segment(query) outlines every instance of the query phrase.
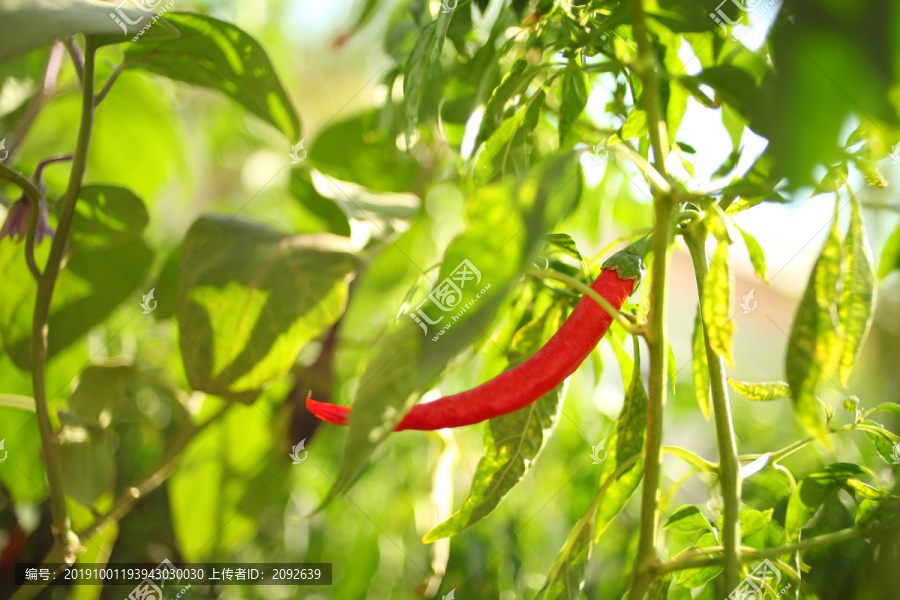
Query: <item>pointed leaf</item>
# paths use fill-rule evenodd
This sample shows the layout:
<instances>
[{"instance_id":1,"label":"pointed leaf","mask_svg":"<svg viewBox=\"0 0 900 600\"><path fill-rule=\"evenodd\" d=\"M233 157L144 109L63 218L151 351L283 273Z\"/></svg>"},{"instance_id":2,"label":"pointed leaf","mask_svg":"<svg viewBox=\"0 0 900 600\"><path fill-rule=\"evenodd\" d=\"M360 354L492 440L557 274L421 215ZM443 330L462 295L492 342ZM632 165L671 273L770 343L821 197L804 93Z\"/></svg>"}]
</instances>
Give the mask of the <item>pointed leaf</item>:
<instances>
[{"instance_id":1,"label":"pointed leaf","mask_svg":"<svg viewBox=\"0 0 900 600\"><path fill-rule=\"evenodd\" d=\"M250 400L270 381L285 374L293 365L301 347L335 321L342 312L347 293L348 276L358 262L345 238L324 234L309 236L290 236L234 217L203 216L190 227L182 246L182 268L176 308L182 357L188 379L194 389L217 395Z\"/></svg>"},{"instance_id":2,"label":"pointed leaf","mask_svg":"<svg viewBox=\"0 0 900 600\"><path fill-rule=\"evenodd\" d=\"M875 278L874 263L863 223L858 199L853 194L850 225L845 244L845 272L838 313L844 332L845 345L840 359L839 374L842 385L847 386L850 375L858 359L872 323L874 315L875 295Z\"/></svg>"},{"instance_id":3,"label":"pointed leaf","mask_svg":"<svg viewBox=\"0 0 900 600\"><path fill-rule=\"evenodd\" d=\"M620 140L627 140L639 137L644 135L649 131L647 111L639 109L633 109L626 119L618 133Z\"/></svg>"},{"instance_id":4,"label":"pointed leaf","mask_svg":"<svg viewBox=\"0 0 900 600\"><path fill-rule=\"evenodd\" d=\"M631 381L626 391L622 410L617 422L616 464L621 465L637 454L641 452L643 448L647 409L649 399L643 385L640 363L640 349L637 335L633 336L634 354L634 364Z\"/></svg>"},{"instance_id":5,"label":"pointed leaf","mask_svg":"<svg viewBox=\"0 0 900 600\"><path fill-rule=\"evenodd\" d=\"M729 366L734 366L734 361L732 347L732 339L735 328L733 321L734 315L734 280L733 269L729 255L728 243L724 241L719 241L703 285L702 312L705 330L711 346L716 353L725 359Z\"/></svg>"},{"instance_id":6,"label":"pointed leaf","mask_svg":"<svg viewBox=\"0 0 900 600\"><path fill-rule=\"evenodd\" d=\"M693 381L697 400L704 418L708 420L711 414L711 401L708 359L705 344L701 319L700 307L696 313L692 338L692 365Z\"/></svg>"},{"instance_id":7,"label":"pointed leaf","mask_svg":"<svg viewBox=\"0 0 900 600\"><path fill-rule=\"evenodd\" d=\"M824 375L832 373L840 356L840 335L835 304L837 293L837 284L841 268L841 247L836 218L823 249L813 268L808 284L795 316L789 339L786 356L786 379L789 384L796 414L810 433L826 443L828 431L819 409L816 393L817 388Z\"/></svg>"},{"instance_id":8,"label":"pointed leaf","mask_svg":"<svg viewBox=\"0 0 900 600\"><path fill-rule=\"evenodd\" d=\"M448 519L435 527L424 536L423 542L428 543L454 535L489 514L525 475L536 460L557 422L560 410L564 383L525 408L489 421L484 440L485 455L479 461L468 496L461 507ZM517 332L509 353L509 370L533 355L561 325L563 312L559 305L554 305L540 317L530 322Z\"/></svg>"},{"instance_id":9,"label":"pointed leaf","mask_svg":"<svg viewBox=\"0 0 900 600\"><path fill-rule=\"evenodd\" d=\"M173 39L143 40L130 45L125 52L125 63L128 67L138 68L172 79L222 92L250 112L284 133L288 140L299 141L301 130L300 122L289 97L278 77L266 52L254 38L233 24L200 14L181 12L167 12L164 19L179 32L179 36Z\"/></svg>"},{"instance_id":10,"label":"pointed leaf","mask_svg":"<svg viewBox=\"0 0 900 600\"><path fill-rule=\"evenodd\" d=\"M590 90L589 76L575 64L565 70L561 78L560 90L559 129L560 147L564 144L569 133L586 106Z\"/></svg>"},{"instance_id":11,"label":"pointed leaf","mask_svg":"<svg viewBox=\"0 0 900 600\"><path fill-rule=\"evenodd\" d=\"M529 67L525 59L518 59L513 64L509 72L505 74L501 82L494 90L486 105L484 115L478 137L478 143L482 142L489 138L501 124L509 101L514 97L522 93L534 77L541 71L537 68Z\"/></svg>"},{"instance_id":12,"label":"pointed leaf","mask_svg":"<svg viewBox=\"0 0 900 600\"><path fill-rule=\"evenodd\" d=\"M442 89L440 57L453 12L441 10L437 18L421 30L415 46L407 61L404 72L403 87L407 110L407 126L406 130L407 140L411 139L414 130L420 119L437 107L429 104L428 99L439 97Z\"/></svg>"},{"instance_id":13,"label":"pointed leaf","mask_svg":"<svg viewBox=\"0 0 900 600\"><path fill-rule=\"evenodd\" d=\"M768 283L768 278L766 260L764 250L757 240L750 234L739 227L737 227L745 244L756 275L763 282Z\"/></svg>"},{"instance_id":14,"label":"pointed leaf","mask_svg":"<svg viewBox=\"0 0 900 600\"><path fill-rule=\"evenodd\" d=\"M485 143L483 148L477 156L473 175L476 185L483 185L509 174L523 175L530 166L533 143L533 131L537 125L546 94L542 89L511 117L505 121Z\"/></svg>"},{"instance_id":15,"label":"pointed leaf","mask_svg":"<svg viewBox=\"0 0 900 600\"><path fill-rule=\"evenodd\" d=\"M727 379L730 386L736 391L750 400L759 401L767 401L790 397L790 388L787 383L778 381L759 383L751 383L735 380L729 377Z\"/></svg>"}]
</instances>

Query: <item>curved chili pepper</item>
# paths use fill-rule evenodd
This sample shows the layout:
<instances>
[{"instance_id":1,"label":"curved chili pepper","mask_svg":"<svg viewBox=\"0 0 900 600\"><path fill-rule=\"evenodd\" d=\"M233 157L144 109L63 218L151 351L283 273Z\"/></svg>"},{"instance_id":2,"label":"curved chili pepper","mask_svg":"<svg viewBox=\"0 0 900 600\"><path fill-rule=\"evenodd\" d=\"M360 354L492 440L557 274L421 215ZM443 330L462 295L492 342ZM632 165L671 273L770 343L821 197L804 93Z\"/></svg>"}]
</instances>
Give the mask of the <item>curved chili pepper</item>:
<instances>
[{"instance_id":1,"label":"curved chili pepper","mask_svg":"<svg viewBox=\"0 0 900 600\"><path fill-rule=\"evenodd\" d=\"M589 355L611 325L612 316L589 296L583 296L561 327L540 350L519 365L472 389L413 407L397 425L394 430L432 430L470 425L510 413L527 406L552 390L572 374ZM590 287L619 310L633 290L640 275L639 256L627 252L630 247L606 262L600 274ZM307 397L306 407L316 416L329 423L345 425L351 408L317 401ZM635 258L638 265L637 269L632 268Z\"/></svg>"}]
</instances>

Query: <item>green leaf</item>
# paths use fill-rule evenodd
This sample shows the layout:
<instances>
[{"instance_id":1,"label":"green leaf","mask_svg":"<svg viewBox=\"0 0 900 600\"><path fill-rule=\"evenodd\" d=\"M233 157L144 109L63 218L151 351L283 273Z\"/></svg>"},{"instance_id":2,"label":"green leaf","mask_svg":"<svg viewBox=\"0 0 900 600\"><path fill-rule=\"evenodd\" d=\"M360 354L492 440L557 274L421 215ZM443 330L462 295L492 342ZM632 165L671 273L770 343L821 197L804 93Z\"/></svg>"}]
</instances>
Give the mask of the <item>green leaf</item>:
<instances>
[{"instance_id":1,"label":"green leaf","mask_svg":"<svg viewBox=\"0 0 900 600\"><path fill-rule=\"evenodd\" d=\"M71 241L87 244L89 247L100 246L112 247L138 238L149 223L149 216L141 199L128 189L113 186L99 185L86 185L81 188L72 223Z\"/></svg>"},{"instance_id":2,"label":"green leaf","mask_svg":"<svg viewBox=\"0 0 900 600\"><path fill-rule=\"evenodd\" d=\"M178 38L161 40L141 40L125 49L125 60L128 66L141 69L179 81L220 91L250 112L284 133L289 140L299 140L301 133L300 122L287 93L277 76L266 52L254 38L233 24L200 14L181 12L167 12L165 18L180 34Z\"/></svg>"},{"instance_id":3,"label":"green leaf","mask_svg":"<svg viewBox=\"0 0 900 600\"><path fill-rule=\"evenodd\" d=\"M530 167L533 142L533 131L537 125L546 94L542 89L511 117L505 121L485 143L475 162L473 177L477 186L485 185L508 174L514 174L520 177L524 175Z\"/></svg>"},{"instance_id":4,"label":"green leaf","mask_svg":"<svg viewBox=\"0 0 900 600\"><path fill-rule=\"evenodd\" d=\"M816 513L820 507L832 493L836 492L839 487L846 484L846 480L865 473L859 466L847 463L837 463L826 466L824 471L811 474L801 480L792 494L789 500L785 517L785 531L789 539L795 539Z\"/></svg>"},{"instance_id":5,"label":"green leaf","mask_svg":"<svg viewBox=\"0 0 900 600\"><path fill-rule=\"evenodd\" d=\"M577 65L572 65L564 71L561 80L559 91L560 96L559 121L558 125L560 146L564 144L566 138L587 104L588 97L590 93L590 82L587 74Z\"/></svg>"},{"instance_id":6,"label":"green leaf","mask_svg":"<svg viewBox=\"0 0 900 600\"><path fill-rule=\"evenodd\" d=\"M632 379L626 391L622 410L617 421L617 432L616 463L620 466L633 456L641 452L643 448L647 409L649 399L643 385L640 363L640 347L637 336L633 336L634 354L634 365L632 371Z\"/></svg>"},{"instance_id":7,"label":"green leaf","mask_svg":"<svg viewBox=\"0 0 900 600\"><path fill-rule=\"evenodd\" d=\"M709 372L708 362L701 318L701 312L699 306L695 318L692 340L692 365L693 381L697 400L704 418L708 420L711 414L711 402Z\"/></svg>"},{"instance_id":8,"label":"green leaf","mask_svg":"<svg viewBox=\"0 0 900 600\"><path fill-rule=\"evenodd\" d=\"M859 357L874 317L875 293L875 273L873 260L862 218L858 199L852 194L851 220L845 244L845 272L839 304L838 314L844 333L844 345L839 364L839 374L841 383L846 387L851 373Z\"/></svg>"},{"instance_id":9,"label":"green leaf","mask_svg":"<svg viewBox=\"0 0 900 600\"><path fill-rule=\"evenodd\" d=\"M182 268L176 308L182 357L189 382L194 389L218 395L250 400L270 381L285 374L293 365L300 348L339 318L346 300L348 276L358 261L347 249L346 239L326 234L311 236L289 236L234 217L203 216L192 224L182 245Z\"/></svg>"},{"instance_id":10,"label":"green leaf","mask_svg":"<svg viewBox=\"0 0 900 600\"><path fill-rule=\"evenodd\" d=\"M539 73L540 69L533 67L529 67L525 59L518 59L513 64L509 72L505 74L500 83L493 91L485 107L485 111L478 137L478 143L482 142L489 138L501 124L508 105L513 97L523 93L534 77Z\"/></svg>"},{"instance_id":11,"label":"green leaf","mask_svg":"<svg viewBox=\"0 0 900 600\"><path fill-rule=\"evenodd\" d=\"M554 246L573 258L574 258L580 262L584 259L579 251L573 238L569 234L554 233L546 236L547 243Z\"/></svg>"},{"instance_id":12,"label":"green leaf","mask_svg":"<svg viewBox=\"0 0 900 600\"><path fill-rule=\"evenodd\" d=\"M883 247L879 263L878 274L879 279L883 279L895 271L900 269L900 224L894 230Z\"/></svg>"},{"instance_id":13,"label":"green leaf","mask_svg":"<svg viewBox=\"0 0 900 600\"><path fill-rule=\"evenodd\" d=\"M374 191L398 192L410 190L420 173L419 164L409 154L398 149L395 140L397 134L382 125L379 110L371 110L349 119L333 123L316 135L309 150L307 161L310 165L325 174L338 180L352 182ZM392 115L400 111L400 106L392 105L385 109Z\"/></svg>"},{"instance_id":14,"label":"green leaf","mask_svg":"<svg viewBox=\"0 0 900 600\"><path fill-rule=\"evenodd\" d=\"M418 213L421 203L418 197L409 193L374 193L359 187L336 182L325 174L321 188L324 195L320 195L312 183L309 173L307 173L292 177L291 190L298 198L305 196L304 205L321 215L326 216L336 224L339 231L343 231L344 223L349 236L350 222L360 230L358 234L364 230L369 239L392 238L394 234L407 228L410 220ZM343 225L339 218L326 210L322 203L327 203L332 207L337 207L343 215Z\"/></svg>"},{"instance_id":15,"label":"green leaf","mask_svg":"<svg viewBox=\"0 0 900 600\"><path fill-rule=\"evenodd\" d=\"M120 412L126 399L125 384L135 375L131 366L124 365L112 366L104 366L90 365L81 372L78 383L68 400L68 405L71 412L90 421L98 423L101 427L105 428L111 419Z\"/></svg>"},{"instance_id":16,"label":"green leaf","mask_svg":"<svg viewBox=\"0 0 900 600\"><path fill-rule=\"evenodd\" d=\"M734 280L733 269L729 255L728 243L724 241L719 241L703 284L702 311L705 330L710 345L717 354L725 359L729 366L734 367L733 346L732 339L735 328L733 321L734 315Z\"/></svg>"},{"instance_id":17,"label":"green leaf","mask_svg":"<svg viewBox=\"0 0 900 600\"><path fill-rule=\"evenodd\" d=\"M419 121L431 111L436 110L436 104L432 105L426 101L438 97L442 89L440 58L445 39L454 11L446 12L442 10L436 19L421 30L415 46L407 61L404 71L403 87L406 104L407 123L406 134L409 142Z\"/></svg>"},{"instance_id":18,"label":"green leaf","mask_svg":"<svg viewBox=\"0 0 900 600\"><path fill-rule=\"evenodd\" d=\"M680 586L687 588L696 588L703 587L724 569L720 566L710 566L701 568L687 569L679 572L677 576L677 581ZM702 535L695 543L696 547L701 548L719 545L720 543L715 534L710 532Z\"/></svg>"},{"instance_id":19,"label":"green leaf","mask_svg":"<svg viewBox=\"0 0 900 600\"><path fill-rule=\"evenodd\" d=\"M484 455L478 463L469 494L461 507L451 517L428 532L422 539L425 544L456 534L489 514L524 476L535 462L556 424L560 413L564 384L561 384L525 408L489 421L484 438ZM539 317L531 321L518 331L508 354L509 362L508 370L520 364L540 349L563 322L563 309L557 303Z\"/></svg>"},{"instance_id":20,"label":"green leaf","mask_svg":"<svg viewBox=\"0 0 900 600\"><path fill-rule=\"evenodd\" d=\"M767 401L780 399L790 396L790 388L788 384L784 382L777 381L761 383L751 383L735 380L727 376L728 384L736 391L750 400L759 401Z\"/></svg>"},{"instance_id":21,"label":"green leaf","mask_svg":"<svg viewBox=\"0 0 900 600\"><path fill-rule=\"evenodd\" d=\"M10 404L0 404L0 456L4 461L0 467L0 481L15 502L39 504L47 497L48 491L45 472L41 459L41 439L31 400L31 408L14 406L9 399L9 395L5 394L0 397L6 399Z\"/></svg>"},{"instance_id":22,"label":"green leaf","mask_svg":"<svg viewBox=\"0 0 900 600\"><path fill-rule=\"evenodd\" d=\"M764 250L755 237L740 228L736 226L741 235L746 247L756 275L763 282L768 283L768 278L766 260Z\"/></svg>"},{"instance_id":23,"label":"green leaf","mask_svg":"<svg viewBox=\"0 0 900 600\"><path fill-rule=\"evenodd\" d=\"M573 209L581 195L582 173L573 152L553 158L518 184L508 181L480 188L466 202L466 230L451 241L444 254L440 273L428 276L432 282L443 282L467 260L482 274L479 283L470 280L456 306L474 303L463 313L445 311L426 298L421 305L412 300L410 313L397 320L385 333L371 351L369 361L360 381L365 382L356 395L351 415L341 473L325 503L347 489L362 473L373 451L385 440L412 405L436 380L450 359L475 340L482 339L510 287L540 250L546 233ZM411 316L419 309L433 320L443 318L439 325L426 328L426 333ZM438 327L450 322L450 315L458 318L444 334L438 334Z\"/></svg>"},{"instance_id":24,"label":"green leaf","mask_svg":"<svg viewBox=\"0 0 900 600\"><path fill-rule=\"evenodd\" d=\"M772 521L774 509L770 509L763 511L749 509L740 511L739 518L741 525L741 538L745 539L764 531L768 528ZM720 516L718 522L718 527L720 531L724 528L724 516Z\"/></svg>"},{"instance_id":25,"label":"green leaf","mask_svg":"<svg viewBox=\"0 0 900 600\"><path fill-rule=\"evenodd\" d=\"M112 247L83 243L75 246L60 273L53 295L48 323L48 359L53 357L88 332L91 328L107 319L116 307L129 297L142 282L154 255L141 238ZM24 244L0 243L0 270L4 275L4 289L0 299L0 331L5 349L15 364L24 371L30 369L30 353L31 327L36 291L35 283L25 263ZM35 249L35 257L38 264L45 264L50 244L45 242Z\"/></svg>"},{"instance_id":26,"label":"green leaf","mask_svg":"<svg viewBox=\"0 0 900 600\"><path fill-rule=\"evenodd\" d=\"M790 387L796 413L809 432L827 444L828 440L828 430L820 413L816 393L817 388L824 375L832 373L840 356L840 334L836 308L837 284L841 269L841 247L836 218L823 249L814 266L793 322L786 355L786 379Z\"/></svg>"},{"instance_id":27,"label":"green leaf","mask_svg":"<svg viewBox=\"0 0 900 600\"><path fill-rule=\"evenodd\" d=\"M307 210L323 220L328 232L343 236L349 237L351 233L351 227L347 216L336 200L324 196L319 193L312 182L310 171L303 169L295 169L292 174L290 184L290 191L293 197Z\"/></svg>"},{"instance_id":28,"label":"green leaf","mask_svg":"<svg viewBox=\"0 0 900 600\"><path fill-rule=\"evenodd\" d=\"M643 136L649 131L648 120L648 116L646 111L641 109L633 109L617 133L622 141Z\"/></svg>"},{"instance_id":29,"label":"green leaf","mask_svg":"<svg viewBox=\"0 0 900 600\"><path fill-rule=\"evenodd\" d=\"M696 506L690 505L686 505L679 508L670 515L663 527L666 529L673 529L693 537L700 532L705 533L713 531L712 527L708 521Z\"/></svg>"},{"instance_id":30,"label":"green leaf","mask_svg":"<svg viewBox=\"0 0 900 600\"><path fill-rule=\"evenodd\" d=\"M115 481L116 467L113 451L112 439L109 432L99 427L86 426L79 418L70 418L68 414L60 411L59 415L62 426L58 434L60 439L60 455L66 494L86 506L92 506L100 497L113 491Z\"/></svg>"},{"instance_id":31,"label":"green leaf","mask_svg":"<svg viewBox=\"0 0 900 600\"><path fill-rule=\"evenodd\" d=\"M92 0L3 0L0 4L0 61L5 61L10 57L50 43L56 39L78 34L98 35L103 34L120 35L123 42L128 40L121 26L126 28L129 35L136 34L144 25L150 13L132 8L117 8L108 3ZM109 14L120 11L127 17L120 26Z\"/></svg>"},{"instance_id":32,"label":"green leaf","mask_svg":"<svg viewBox=\"0 0 900 600\"><path fill-rule=\"evenodd\" d=\"M257 535L260 514L265 507L253 498L264 499L271 510L283 510L287 506L271 506L273 499L280 497L292 481L286 469L308 468L314 460L314 451L309 447L311 458L300 466L291 466L286 450L283 454L274 447L272 418L268 413L272 408L258 404L253 406L233 405L224 417L198 434L179 458L179 467L170 478L167 486L172 522L180 551L186 561L225 559L247 545Z\"/></svg>"}]
</instances>

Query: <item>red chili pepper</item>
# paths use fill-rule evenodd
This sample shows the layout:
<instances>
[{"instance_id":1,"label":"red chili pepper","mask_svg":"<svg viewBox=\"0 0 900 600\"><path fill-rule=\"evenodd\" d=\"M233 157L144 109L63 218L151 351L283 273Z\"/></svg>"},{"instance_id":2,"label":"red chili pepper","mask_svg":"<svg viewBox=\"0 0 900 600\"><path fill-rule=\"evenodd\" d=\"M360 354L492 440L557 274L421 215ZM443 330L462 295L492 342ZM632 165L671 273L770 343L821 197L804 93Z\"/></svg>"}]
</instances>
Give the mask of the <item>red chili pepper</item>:
<instances>
[{"instance_id":1,"label":"red chili pepper","mask_svg":"<svg viewBox=\"0 0 900 600\"><path fill-rule=\"evenodd\" d=\"M552 390L574 372L589 355L611 325L612 319L609 313L588 296L583 296L561 327L540 350L519 365L472 389L413 407L394 430L432 430L470 425L507 414L525 407ZM640 274L640 267L632 268L636 258L639 266L639 256L628 251L634 247L630 247L603 264L604 268L590 287L619 310L632 291ZM333 424L346 425L350 408L316 401L307 397L307 408L319 418ZM620 277L619 272L624 272L625 278Z\"/></svg>"}]
</instances>

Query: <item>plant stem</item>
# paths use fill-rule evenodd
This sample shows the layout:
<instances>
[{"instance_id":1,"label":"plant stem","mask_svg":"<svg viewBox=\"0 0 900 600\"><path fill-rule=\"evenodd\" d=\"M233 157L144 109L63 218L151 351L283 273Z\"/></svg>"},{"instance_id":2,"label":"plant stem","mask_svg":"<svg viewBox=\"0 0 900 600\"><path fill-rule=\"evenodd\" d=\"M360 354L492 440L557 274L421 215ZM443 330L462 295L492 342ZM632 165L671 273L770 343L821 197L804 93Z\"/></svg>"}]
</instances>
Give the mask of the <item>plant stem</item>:
<instances>
[{"instance_id":1,"label":"plant stem","mask_svg":"<svg viewBox=\"0 0 900 600\"><path fill-rule=\"evenodd\" d=\"M608 301L587 285L580 281L563 273L534 269L528 269L527 273L534 276L547 279L554 279L566 283L589 297L598 303L613 319L617 323L623 327L628 334L637 335L642 334L642 329L640 325L636 326L626 318Z\"/></svg>"},{"instance_id":2,"label":"plant stem","mask_svg":"<svg viewBox=\"0 0 900 600\"><path fill-rule=\"evenodd\" d=\"M0 163L0 179L8 181L18 186L28 198L36 207L42 195L38 186L27 177L21 173Z\"/></svg>"},{"instance_id":3,"label":"plant stem","mask_svg":"<svg viewBox=\"0 0 900 600\"><path fill-rule=\"evenodd\" d=\"M700 323L703 333L709 370L709 376L719 455L719 478L724 502L722 539L724 548L724 561L723 584L726 591L734 590L739 583L741 558L739 548L741 539L739 513L741 493L741 481L737 445L733 425L725 373L724 360L713 349L710 343L709 333L701 317ZM701 309L703 305L703 284L708 272L708 263L704 246L705 239L701 239L695 228L689 227L684 230L683 237L689 250L696 278Z\"/></svg>"},{"instance_id":4,"label":"plant stem","mask_svg":"<svg viewBox=\"0 0 900 600\"><path fill-rule=\"evenodd\" d=\"M865 539L869 537L865 530L848 528L809 539L769 549L762 550L746 547L740 547L741 562L746 562L758 558L776 559L781 556L799 551L836 543L861 539ZM654 568L655 574L660 575L676 571L718 565L722 564L722 558L714 555L724 552L723 546L711 546L713 547L698 548L687 551L672 559L657 564Z\"/></svg>"},{"instance_id":5,"label":"plant stem","mask_svg":"<svg viewBox=\"0 0 900 600\"><path fill-rule=\"evenodd\" d=\"M659 523L658 507L664 408L667 394L667 371L668 353L667 324L669 269L676 199L665 165L665 149L661 132L665 130L659 99L657 60L649 39L643 11L642 0L631 0L634 36L638 47L638 57L631 69L642 78L644 107L648 115L650 139L654 154L654 167L668 186L657 186L653 240L653 261L648 322L645 333L650 353L649 400L647 416L645 462L642 495L640 531L629 600L642 600L654 576L652 566L658 557L657 547Z\"/></svg>"},{"instance_id":6,"label":"plant stem","mask_svg":"<svg viewBox=\"0 0 900 600\"><path fill-rule=\"evenodd\" d=\"M164 482L174 470L174 461L194 437L225 414L232 405L228 403L201 425L187 425L175 438L153 470L144 477L141 481L122 492L107 512L99 517L90 525L77 534L80 541L86 542L96 535L108 524L119 520L129 512L140 498L151 492ZM20 587L9 600L31 600L50 582L38 583ZM42 561L41 566L64 562L64 554L58 540Z\"/></svg>"},{"instance_id":7,"label":"plant stem","mask_svg":"<svg viewBox=\"0 0 900 600\"><path fill-rule=\"evenodd\" d=\"M656 225L653 240L653 260L648 323L645 329L650 357L650 369L648 390L649 400L647 415L645 465L642 495L640 536L629 598L636 600L643 598L652 580L653 575L649 568L657 558L659 480L661 469L661 452L663 428L663 414L667 393L667 363L668 359L667 322L669 266L671 253L672 217L674 203L671 195L659 196L655 203Z\"/></svg>"},{"instance_id":8,"label":"plant stem","mask_svg":"<svg viewBox=\"0 0 900 600\"><path fill-rule=\"evenodd\" d=\"M30 600L36 597L50 582L43 582L39 580L37 584L22 585L11 595L10 600ZM66 554L65 548L56 540L50 550L42 560L42 565L57 564L65 562Z\"/></svg>"},{"instance_id":9,"label":"plant stem","mask_svg":"<svg viewBox=\"0 0 900 600\"><path fill-rule=\"evenodd\" d=\"M92 36L85 36L84 78L81 116L77 142L68 186L62 202L57 226L44 272L38 282L31 338L31 364L35 404L48 480L54 534L62 548L67 559L73 557L79 541L72 532L67 509L63 480L63 472L57 440L50 421L45 388L45 377L48 331L47 325L53 291L59 271L84 174L93 120L93 91L95 42ZM35 203L34 210L39 210L39 205Z\"/></svg>"}]
</instances>

